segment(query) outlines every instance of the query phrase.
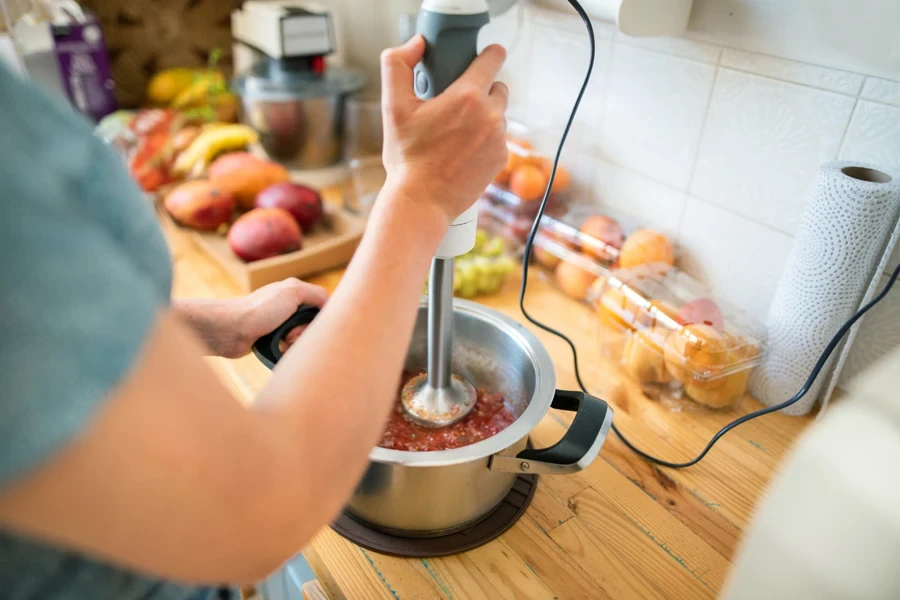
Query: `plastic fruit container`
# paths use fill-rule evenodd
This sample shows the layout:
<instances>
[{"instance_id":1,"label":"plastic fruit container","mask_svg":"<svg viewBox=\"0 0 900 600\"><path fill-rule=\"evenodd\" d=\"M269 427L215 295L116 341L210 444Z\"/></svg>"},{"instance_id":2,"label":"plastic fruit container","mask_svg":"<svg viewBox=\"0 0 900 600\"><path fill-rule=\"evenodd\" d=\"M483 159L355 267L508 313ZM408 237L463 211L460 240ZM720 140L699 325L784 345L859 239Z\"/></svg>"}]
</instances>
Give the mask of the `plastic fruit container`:
<instances>
[{"instance_id":1,"label":"plastic fruit container","mask_svg":"<svg viewBox=\"0 0 900 600\"><path fill-rule=\"evenodd\" d=\"M547 188L552 167L552 160L535 150L531 142L527 128L517 123L510 123L508 130L507 147L509 151L507 165L487 188L483 197L500 206L514 216L534 219ZM545 214L552 216L560 216L566 213L569 206L568 191L571 185L571 175L565 165L558 166L553 188L549 196Z\"/></svg>"},{"instance_id":2,"label":"plastic fruit container","mask_svg":"<svg viewBox=\"0 0 900 600\"><path fill-rule=\"evenodd\" d=\"M591 300L598 314L601 351L608 358L621 364L624 371L651 396L677 400L684 398L713 409L729 409L744 397L752 369L760 363L766 351L766 330L757 320L713 295L701 284L676 268L663 264L651 264L612 272L601 285L592 290Z\"/></svg>"}]
</instances>

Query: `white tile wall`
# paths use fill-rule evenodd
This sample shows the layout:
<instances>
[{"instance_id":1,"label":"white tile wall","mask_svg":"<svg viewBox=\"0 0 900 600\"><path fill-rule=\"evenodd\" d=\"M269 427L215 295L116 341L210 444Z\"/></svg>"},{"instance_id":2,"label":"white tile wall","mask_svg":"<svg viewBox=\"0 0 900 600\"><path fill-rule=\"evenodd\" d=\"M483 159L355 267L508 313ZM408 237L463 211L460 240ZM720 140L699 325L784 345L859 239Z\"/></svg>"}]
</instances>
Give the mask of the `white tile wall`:
<instances>
[{"instance_id":1,"label":"white tile wall","mask_svg":"<svg viewBox=\"0 0 900 600\"><path fill-rule=\"evenodd\" d=\"M900 177L900 108L863 100L860 100L854 112L846 138L840 153L841 159L869 162L886 169L892 169L897 177Z\"/></svg>"},{"instance_id":2,"label":"white tile wall","mask_svg":"<svg viewBox=\"0 0 900 600\"><path fill-rule=\"evenodd\" d=\"M790 236L753 222L722 208L692 197L688 199L678 241L683 253L680 264L684 270L708 284L715 292L764 322L793 240Z\"/></svg>"},{"instance_id":3,"label":"white tile wall","mask_svg":"<svg viewBox=\"0 0 900 600\"><path fill-rule=\"evenodd\" d=\"M696 150L715 75L716 66L618 43L613 52L605 110L600 133L602 155L607 161L628 167L656 180L682 190L687 189L694 163Z\"/></svg>"},{"instance_id":4,"label":"white tile wall","mask_svg":"<svg viewBox=\"0 0 900 600\"><path fill-rule=\"evenodd\" d=\"M532 60L526 71L530 84L527 90L528 99L531 109L528 114L529 124L539 128L553 128L561 131L585 78L589 55L588 41L582 25L581 33L577 34L567 27L552 26L540 20L533 24ZM598 125L605 85L606 72L612 44L611 39L602 35L603 29L599 28L596 34L597 47L594 70L578 116L578 125L584 139L591 139L591 145L595 145L594 133L599 131Z\"/></svg>"},{"instance_id":5,"label":"white tile wall","mask_svg":"<svg viewBox=\"0 0 900 600\"><path fill-rule=\"evenodd\" d=\"M529 103L528 89L530 84L529 75L531 67L533 45L531 31L532 27L527 5L521 4L513 10L495 19L480 32L478 43L479 51L490 44L499 44L507 50L507 60L499 78L510 87L510 100L508 117L522 121L527 120Z\"/></svg>"},{"instance_id":6,"label":"white tile wall","mask_svg":"<svg viewBox=\"0 0 900 600\"><path fill-rule=\"evenodd\" d=\"M866 99L900 106L900 82L891 81L873 77L866 79L861 96Z\"/></svg>"},{"instance_id":7,"label":"white tile wall","mask_svg":"<svg viewBox=\"0 0 900 600\"><path fill-rule=\"evenodd\" d=\"M900 39L897 35L897 25L900 21L900 2L887 0L694 0L689 27L688 37L723 46L766 54L842 70L900 81Z\"/></svg>"},{"instance_id":8,"label":"white tile wall","mask_svg":"<svg viewBox=\"0 0 900 600\"><path fill-rule=\"evenodd\" d=\"M598 203L602 206L604 211L622 221L624 225L630 222L671 234L676 237L684 213L686 198L684 193L659 183L627 169L598 160L595 164L595 175L594 186Z\"/></svg>"},{"instance_id":9,"label":"white tile wall","mask_svg":"<svg viewBox=\"0 0 900 600\"><path fill-rule=\"evenodd\" d=\"M808 196L809 184L822 163L835 159L855 102L854 98L799 85L774 80L720 67L690 190L696 196L783 232L793 234L799 224Z\"/></svg>"},{"instance_id":10,"label":"white tile wall","mask_svg":"<svg viewBox=\"0 0 900 600\"><path fill-rule=\"evenodd\" d=\"M860 92L866 79L863 75L821 67L766 55L725 48L721 58L721 66L782 80L806 85L831 91L855 96Z\"/></svg>"},{"instance_id":11,"label":"white tile wall","mask_svg":"<svg viewBox=\"0 0 900 600\"><path fill-rule=\"evenodd\" d=\"M723 49L718 46L697 41L684 37L673 38L665 37L633 37L617 31L615 39L618 43L635 46L668 54L711 64L716 64Z\"/></svg>"},{"instance_id":12,"label":"white tile wall","mask_svg":"<svg viewBox=\"0 0 900 600\"><path fill-rule=\"evenodd\" d=\"M562 160L574 175L576 201L595 203L616 217L672 233L684 250L682 266L736 304L764 321L819 165L836 158L874 162L883 168L900 170L900 1L858 0L849 11L845 0L695 0L687 37L640 39L622 35L607 24L595 23L598 45L594 76ZM515 8L484 32L481 41L514 46L502 77L511 87L511 115L533 126L536 145L548 153L557 142L585 72L588 49L583 25L574 14L547 10L525 0L524 23ZM866 320L848 373L853 374L886 348L899 344L900 290L887 305ZM395 22L394 16L381 17L382 22ZM900 262L899 248L892 264Z\"/></svg>"}]
</instances>

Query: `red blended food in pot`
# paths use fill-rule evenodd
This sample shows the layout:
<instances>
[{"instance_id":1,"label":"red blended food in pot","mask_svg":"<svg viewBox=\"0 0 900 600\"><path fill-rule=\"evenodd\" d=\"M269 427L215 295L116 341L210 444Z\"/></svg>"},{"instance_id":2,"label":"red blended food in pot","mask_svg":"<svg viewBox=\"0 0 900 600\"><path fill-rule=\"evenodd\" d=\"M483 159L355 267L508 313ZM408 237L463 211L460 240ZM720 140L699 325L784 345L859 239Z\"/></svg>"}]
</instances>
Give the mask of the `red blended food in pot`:
<instances>
[{"instance_id":1,"label":"red blended food in pot","mask_svg":"<svg viewBox=\"0 0 900 600\"><path fill-rule=\"evenodd\" d=\"M396 450L421 452L453 449L476 443L493 436L505 429L515 421L517 417L507 405L502 394L488 392L482 389L477 389L477 401L471 412L464 418L455 424L441 428L430 428L419 425L409 420L398 397L392 411L386 428L378 445L383 448ZM414 373L404 373L400 388L415 375Z\"/></svg>"}]
</instances>

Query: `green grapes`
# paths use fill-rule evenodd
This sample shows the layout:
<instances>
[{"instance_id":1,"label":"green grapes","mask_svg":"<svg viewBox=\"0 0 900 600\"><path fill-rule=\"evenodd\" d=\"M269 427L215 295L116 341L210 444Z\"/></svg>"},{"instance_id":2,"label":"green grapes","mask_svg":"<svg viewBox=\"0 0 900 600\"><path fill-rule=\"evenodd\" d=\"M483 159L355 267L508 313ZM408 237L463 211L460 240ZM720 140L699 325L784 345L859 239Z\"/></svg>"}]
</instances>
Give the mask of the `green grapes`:
<instances>
[{"instance_id":1,"label":"green grapes","mask_svg":"<svg viewBox=\"0 0 900 600\"><path fill-rule=\"evenodd\" d=\"M501 289L507 276L518 268L518 262L510 256L506 255L507 249L506 241L502 237L492 236L484 229L477 229L474 250L456 258L453 285L455 295L462 298L474 298L480 295L488 295L496 293Z\"/></svg>"}]
</instances>

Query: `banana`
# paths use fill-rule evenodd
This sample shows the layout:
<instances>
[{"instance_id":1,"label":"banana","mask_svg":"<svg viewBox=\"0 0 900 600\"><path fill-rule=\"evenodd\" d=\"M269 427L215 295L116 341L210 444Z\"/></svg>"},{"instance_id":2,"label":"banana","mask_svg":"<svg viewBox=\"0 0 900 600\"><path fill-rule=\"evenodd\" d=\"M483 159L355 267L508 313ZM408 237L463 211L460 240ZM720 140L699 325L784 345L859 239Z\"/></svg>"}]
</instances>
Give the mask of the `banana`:
<instances>
[{"instance_id":1,"label":"banana","mask_svg":"<svg viewBox=\"0 0 900 600\"><path fill-rule=\"evenodd\" d=\"M202 169L209 161L220 153L238 150L258 141L258 134L246 125L226 124L220 126L204 128L202 132L185 151L179 155L173 167L173 173L182 176L194 170Z\"/></svg>"}]
</instances>

